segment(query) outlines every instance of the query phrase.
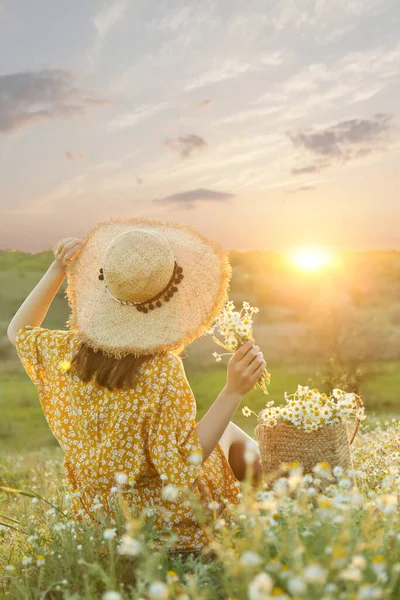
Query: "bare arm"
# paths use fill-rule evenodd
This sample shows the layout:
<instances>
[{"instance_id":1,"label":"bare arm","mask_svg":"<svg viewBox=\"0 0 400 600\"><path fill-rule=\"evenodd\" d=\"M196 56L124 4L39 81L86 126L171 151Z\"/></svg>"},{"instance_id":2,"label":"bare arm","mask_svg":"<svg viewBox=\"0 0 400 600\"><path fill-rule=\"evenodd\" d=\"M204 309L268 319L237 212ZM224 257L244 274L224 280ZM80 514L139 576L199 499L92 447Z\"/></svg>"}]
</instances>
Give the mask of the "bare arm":
<instances>
[{"instance_id":1,"label":"bare arm","mask_svg":"<svg viewBox=\"0 0 400 600\"><path fill-rule=\"evenodd\" d=\"M66 274L65 268L68 262L81 246L78 240L70 240L59 243L55 251L55 260L40 281L28 296L15 315L9 325L7 333L10 342L15 346L16 336L19 330L24 326L40 326L45 318L53 300L65 278Z\"/></svg>"},{"instance_id":2,"label":"bare arm","mask_svg":"<svg viewBox=\"0 0 400 600\"><path fill-rule=\"evenodd\" d=\"M203 450L203 462L207 459L216 446L245 394L252 389L266 367L266 363L258 346L254 346L254 339L247 342L236 352L229 362L227 380L226 385L208 411L196 426L196 430Z\"/></svg>"}]
</instances>

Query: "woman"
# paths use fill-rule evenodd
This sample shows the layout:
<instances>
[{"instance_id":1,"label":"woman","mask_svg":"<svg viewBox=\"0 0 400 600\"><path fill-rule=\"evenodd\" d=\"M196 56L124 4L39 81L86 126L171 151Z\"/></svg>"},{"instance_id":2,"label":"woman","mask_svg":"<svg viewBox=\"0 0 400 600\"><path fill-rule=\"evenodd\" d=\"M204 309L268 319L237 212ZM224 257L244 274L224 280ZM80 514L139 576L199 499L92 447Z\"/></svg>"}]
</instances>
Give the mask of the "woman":
<instances>
[{"instance_id":1,"label":"woman","mask_svg":"<svg viewBox=\"0 0 400 600\"><path fill-rule=\"evenodd\" d=\"M244 395L252 389L266 367L263 355L252 339L239 349L229 362L226 385L203 418L196 424L196 404L178 354L183 347L204 333L219 313L226 300L231 271L227 257L220 248L192 229L178 225L133 219L100 223L82 242L74 239L61 241L54 252L55 261L15 315L8 329L9 340L16 346L23 365L37 388L43 410L52 431L64 452L64 466L72 498L72 509L76 519L94 518L100 507L112 517L112 501L117 480L128 503L142 512L156 506L155 527L175 533L177 549L202 548L208 541L192 510L182 499L182 489L190 489L206 508L212 500L220 505L238 502L238 481L244 477L246 466L244 455L246 445L256 443L230 421ZM69 331L51 331L40 327L49 308L67 274L71 315ZM261 471L256 449L255 472Z\"/></svg>"}]
</instances>

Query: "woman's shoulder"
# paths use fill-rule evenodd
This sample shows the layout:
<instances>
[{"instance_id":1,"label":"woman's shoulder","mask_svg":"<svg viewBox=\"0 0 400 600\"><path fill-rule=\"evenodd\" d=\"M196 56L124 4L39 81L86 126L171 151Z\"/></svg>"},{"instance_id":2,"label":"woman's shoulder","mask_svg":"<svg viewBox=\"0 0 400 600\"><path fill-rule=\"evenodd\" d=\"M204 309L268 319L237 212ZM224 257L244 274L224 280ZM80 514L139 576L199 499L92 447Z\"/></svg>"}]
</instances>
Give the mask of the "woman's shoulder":
<instances>
[{"instance_id":1,"label":"woman's shoulder","mask_svg":"<svg viewBox=\"0 0 400 600\"><path fill-rule=\"evenodd\" d=\"M166 353L154 355L147 364L142 372L145 378L156 380L159 387L165 388L175 382L182 386L186 380L185 372L182 360L179 355L169 352Z\"/></svg>"},{"instance_id":2,"label":"woman's shoulder","mask_svg":"<svg viewBox=\"0 0 400 600\"><path fill-rule=\"evenodd\" d=\"M17 349L35 349L38 351L51 351L67 344L73 343L74 335L72 331L58 330L52 330L37 326L25 325L17 331L16 340Z\"/></svg>"},{"instance_id":3,"label":"woman's shoulder","mask_svg":"<svg viewBox=\"0 0 400 600\"><path fill-rule=\"evenodd\" d=\"M179 355L170 352L159 354L154 355L151 359L149 363L155 366L159 369L165 371L171 370L176 372L183 370L183 365L182 360Z\"/></svg>"}]
</instances>

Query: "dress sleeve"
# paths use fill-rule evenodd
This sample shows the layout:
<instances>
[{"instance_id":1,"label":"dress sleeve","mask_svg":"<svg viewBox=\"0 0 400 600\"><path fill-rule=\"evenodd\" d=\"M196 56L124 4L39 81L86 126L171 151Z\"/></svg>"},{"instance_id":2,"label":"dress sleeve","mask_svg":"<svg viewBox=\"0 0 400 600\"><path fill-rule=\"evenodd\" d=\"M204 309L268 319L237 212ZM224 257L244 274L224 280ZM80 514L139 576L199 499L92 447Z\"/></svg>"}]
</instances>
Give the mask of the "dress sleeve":
<instances>
[{"instance_id":1,"label":"dress sleeve","mask_svg":"<svg viewBox=\"0 0 400 600\"><path fill-rule=\"evenodd\" d=\"M162 367L159 377L163 385L158 409L152 420L149 433L149 452L152 463L159 475L166 476L165 484L171 484L177 486L191 486L201 473L203 452L196 430L196 404L194 396L186 377L181 359L175 355L169 354L167 363Z\"/></svg>"},{"instance_id":2,"label":"dress sleeve","mask_svg":"<svg viewBox=\"0 0 400 600\"><path fill-rule=\"evenodd\" d=\"M18 331L16 338L16 346L19 357L24 368L31 379L36 385L46 383L49 378L52 370L59 368L61 362L67 360L66 351L66 341L71 333L66 331L50 330L39 327L25 326Z\"/></svg>"}]
</instances>

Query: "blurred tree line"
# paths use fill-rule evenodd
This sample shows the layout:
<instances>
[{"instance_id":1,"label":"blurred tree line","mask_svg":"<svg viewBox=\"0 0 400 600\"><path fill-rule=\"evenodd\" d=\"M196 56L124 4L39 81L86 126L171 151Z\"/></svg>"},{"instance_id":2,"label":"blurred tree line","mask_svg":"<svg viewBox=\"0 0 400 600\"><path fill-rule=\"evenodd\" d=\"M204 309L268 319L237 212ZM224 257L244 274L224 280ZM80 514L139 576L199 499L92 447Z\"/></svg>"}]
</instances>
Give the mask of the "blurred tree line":
<instances>
[{"instance_id":1,"label":"blurred tree line","mask_svg":"<svg viewBox=\"0 0 400 600\"><path fill-rule=\"evenodd\" d=\"M286 328L284 337L285 341L281 359L317 360L321 367L316 375L316 382L328 391L335 387L358 392L361 382L379 368L376 363L380 361L391 361L400 359L400 251L366 251L362 252L342 252L330 265L319 271L304 273L283 255L273 252L262 252L232 253L231 257L234 273L231 289L231 296L239 301L243 297L263 309L259 317L267 324L293 323L292 329ZM277 342L269 351L277 356Z\"/></svg>"},{"instance_id":2,"label":"blurred tree line","mask_svg":"<svg viewBox=\"0 0 400 600\"><path fill-rule=\"evenodd\" d=\"M306 318L314 301L327 287L346 295L355 308L390 308L398 323L400 323L400 251L372 251L339 253L331 264L319 271L304 273L284 255L274 252L261 251L241 252L231 251L231 261L234 272L231 289L232 294L239 297L245 292L250 299L259 306L267 307L263 314L265 320L270 321L276 307L284 310L276 313L278 318L285 318L289 320L300 321Z\"/></svg>"}]
</instances>

